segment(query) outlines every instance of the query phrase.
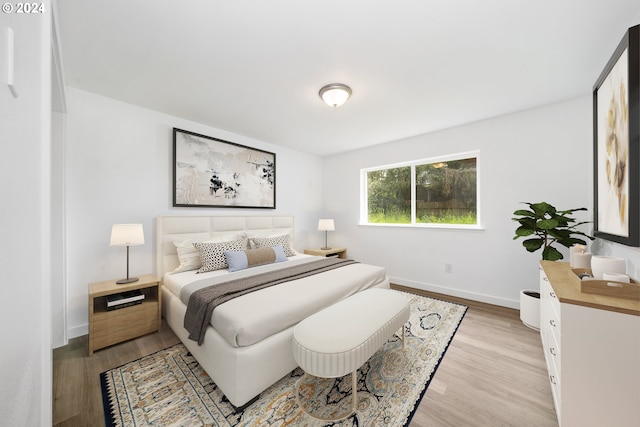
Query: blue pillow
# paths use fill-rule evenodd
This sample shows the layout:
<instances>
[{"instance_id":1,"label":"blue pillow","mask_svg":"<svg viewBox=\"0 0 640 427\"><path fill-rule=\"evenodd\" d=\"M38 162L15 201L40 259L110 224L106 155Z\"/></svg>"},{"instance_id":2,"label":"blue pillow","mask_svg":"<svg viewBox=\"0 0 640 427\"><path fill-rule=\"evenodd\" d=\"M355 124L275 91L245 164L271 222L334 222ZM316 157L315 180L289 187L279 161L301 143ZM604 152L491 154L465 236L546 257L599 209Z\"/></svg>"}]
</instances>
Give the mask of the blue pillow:
<instances>
[{"instance_id":1,"label":"blue pillow","mask_svg":"<svg viewBox=\"0 0 640 427\"><path fill-rule=\"evenodd\" d=\"M260 265L286 261L288 260L281 245L274 245L276 246L253 249L249 249L241 251L224 251L224 255L228 264L230 273L231 272L237 271Z\"/></svg>"}]
</instances>

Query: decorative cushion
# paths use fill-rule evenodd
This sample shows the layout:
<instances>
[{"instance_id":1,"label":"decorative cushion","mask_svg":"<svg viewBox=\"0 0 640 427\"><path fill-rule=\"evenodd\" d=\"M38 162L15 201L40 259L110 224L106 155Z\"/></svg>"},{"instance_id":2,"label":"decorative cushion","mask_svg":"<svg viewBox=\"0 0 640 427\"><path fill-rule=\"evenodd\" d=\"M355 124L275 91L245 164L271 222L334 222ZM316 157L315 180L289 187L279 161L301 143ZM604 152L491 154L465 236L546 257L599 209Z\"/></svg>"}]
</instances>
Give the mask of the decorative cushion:
<instances>
[{"instance_id":1,"label":"decorative cushion","mask_svg":"<svg viewBox=\"0 0 640 427\"><path fill-rule=\"evenodd\" d=\"M253 249L249 249L242 251L224 251L225 258L229 267L229 271L232 272L260 265L286 261L288 260L281 245L275 245L277 246Z\"/></svg>"},{"instance_id":2,"label":"decorative cushion","mask_svg":"<svg viewBox=\"0 0 640 427\"><path fill-rule=\"evenodd\" d=\"M172 274L191 270L199 269L202 265L199 251L194 245L195 242L205 243L226 242L236 240L238 239L238 233L231 233L233 234L222 235L211 238L192 238L180 241L173 241L179 260L179 266L171 272Z\"/></svg>"},{"instance_id":3,"label":"decorative cushion","mask_svg":"<svg viewBox=\"0 0 640 427\"><path fill-rule=\"evenodd\" d=\"M284 250L285 255L288 257L296 255L296 253L291 246L290 241L290 236L287 234L273 237L252 237L251 239L254 245L259 248L266 247L273 247L277 245L281 245Z\"/></svg>"},{"instance_id":4,"label":"decorative cushion","mask_svg":"<svg viewBox=\"0 0 640 427\"><path fill-rule=\"evenodd\" d=\"M202 273L227 268L228 266L224 253L224 251L241 251L247 249L247 239L241 239L228 242L211 243L197 242L192 244L199 250L202 266L198 271L198 273Z\"/></svg>"}]
</instances>

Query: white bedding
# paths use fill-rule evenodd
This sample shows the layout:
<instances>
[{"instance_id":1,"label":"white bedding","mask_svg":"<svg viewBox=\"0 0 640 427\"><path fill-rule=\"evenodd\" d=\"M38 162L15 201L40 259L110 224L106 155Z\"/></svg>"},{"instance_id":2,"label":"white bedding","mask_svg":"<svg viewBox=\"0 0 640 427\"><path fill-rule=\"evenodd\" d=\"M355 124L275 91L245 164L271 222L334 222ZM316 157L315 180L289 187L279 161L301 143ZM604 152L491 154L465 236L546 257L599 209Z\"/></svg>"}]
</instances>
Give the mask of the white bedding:
<instances>
[{"instance_id":1,"label":"white bedding","mask_svg":"<svg viewBox=\"0 0 640 427\"><path fill-rule=\"evenodd\" d=\"M356 263L319 274L288 282L247 294L218 306L213 312L211 324L218 333L233 347L243 347L252 345L268 337L292 326L314 313L340 300L384 281L386 276L386 268L365 264ZM317 259L317 257L305 255L296 255L285 262L261 266L230 273L226 269L197 275L194 271L164 275L163 285L179 298L182 288L192 282L209 278L216 283L289 266Z\"/></svg>"},{"instance_id":2,"label":"white bedding","mask_svg":"<svg viewBox=\"0 0 640 427\"><path fill-rule=\"evenodd\" d=\"M188 333L183 326L186 306L170 289L183 286L182 280L191 280L196 272L187 273L183 276L164 274L176 269L180 262L174 242L181 242L188 239L208 239L235 233L242 233L247 236L260 235L289 234L291 245L295 249L294 217L290 216L266 215L235 216L197 215L158 216L156 223L156 270L158 277L163 277L162 296L162 313L168 324L232 404L239 408L297 367L291 347L294 325L249 346L237 347L228 343L228 339L235 343L245 342L232 334L227 339L212 327L207 328L204 344L200 346L188 338ZM242 306L239 310L255 311L250 307L268 308L271 312L289 314L292 303L268 302L258 296L258 300L252 299L236 302ZM389 288L389 281L384 275L384 268L375 272L383 278L370 287ZM326 279L318 285L328 290L336 286L333 279ZM235 310L233 300L220 306L229 306L231 311ZM314 303L329 297L313 295ZM343 298L350 291L340 291L337 299ZM211 274L229 274L225 269ZM252 324L242 327L252 329ZM363 284L354 287L367 287Z\"/></svg>"}]
</instances>

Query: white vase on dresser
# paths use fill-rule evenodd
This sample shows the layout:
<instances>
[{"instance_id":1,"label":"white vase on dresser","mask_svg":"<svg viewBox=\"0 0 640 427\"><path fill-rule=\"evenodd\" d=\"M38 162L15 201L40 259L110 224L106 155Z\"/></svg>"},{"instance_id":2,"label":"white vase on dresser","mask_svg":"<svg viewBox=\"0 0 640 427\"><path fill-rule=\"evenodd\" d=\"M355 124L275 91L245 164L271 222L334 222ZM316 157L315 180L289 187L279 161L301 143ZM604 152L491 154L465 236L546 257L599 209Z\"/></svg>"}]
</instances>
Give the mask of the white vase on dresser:
<instances>
[{"instance_id":1,"label":"white vase on dresser","mask_svg":"<svg viewBox=\"0 0 640 427\"><path fill-rule=\"evenodd\" d=\"M540 272L540 332L557 416L560 427L617 426L615 427L640 426L640 301L584 293L580 292L580 281L571 271L568 263L542 261Z\"/></svg>"}]
</instances>

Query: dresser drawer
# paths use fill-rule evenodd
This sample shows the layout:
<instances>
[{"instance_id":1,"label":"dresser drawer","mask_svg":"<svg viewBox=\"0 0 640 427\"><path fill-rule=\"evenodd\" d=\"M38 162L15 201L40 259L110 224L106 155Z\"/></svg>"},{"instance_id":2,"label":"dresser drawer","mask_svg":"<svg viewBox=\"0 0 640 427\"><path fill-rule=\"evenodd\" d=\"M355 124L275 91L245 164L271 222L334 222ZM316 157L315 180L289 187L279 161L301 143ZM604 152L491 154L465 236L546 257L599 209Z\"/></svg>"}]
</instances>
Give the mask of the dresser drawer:
<instances>
[{"instance_id":1,"label":"dresser drawer","mask_svg":"<svg viewBox=\"0 0 640 427\"><path fill-rule=\"evenodd\" d=\"M553 289L544 272L541 273L540 288L541 299L540 304L541 309L540 318L540 323L541 329L547 326L552 327L556 336L560 336L560 304Z\"/></svg>"},{"instance_id":2,"label":"dresser drawer","mask_svg":"<svg viewBox=\"0 0 640 427\"><path fill-rule=\"evenodd\" d=\"M556 312L551 304L543 302L541 304L541 330L548 330L554 337L556 341L560 344L561 338L561 327L560 329L561 321L559 316Z\"/></svg>"},{"instance_id":3,"label":"dresser drawer","mask_svg":"<svg viewBox=\"0 0 640 427\"><path fill-rule=\"evenodd\" d=\"M540 307L541 311L540 316L540 330L542 345L548 373L548 377L557 414L560 420L561 402L561 352L560 303L543 269L540 270L540 288L541 300Z\"/></svg>"},{"instance_id":4,"label":"dresser drawer","mask_svg":"<svg viewBox=\"0 0 640 427\"><path fill-rule=\"evenodd\" d=\"M561 403L561 389L560 376L552 370L551 365L548 366L549 372L549 379L552 392L552 395L554 402L556 413L558 420L562 420L561 413L562 406Z\"/></svg>"},{"instance_id":5,"label":"dresser drawer","mask_svg":"<svg viewBox=\"0 0 640 427\"><path fill-rule=\"evenodd\" d=\"M560 303L554 290L549 280L543 270L541 269L540 278L541 305L548 305L552 308L555 313L555 317L559 319L560 309Z\"/></svg>"},{"instance_id":6,"label":"dresser drawer","mask_svg":"<svg viewBox=\"0 0 640 427\"><path fill-rule=\"evenodd\" d=\"M555 336L551 327L541 328L541 334L544 354L548 365L553 365L556 374L559 377L561 366L561 348L560 343L557 336Z\"/></svg>"},{"instance_id":7,"label":"dresser drawer","mask_svg":"<svg viewBox=\"0 0 640 427\"><path fill-rule=\"evenodd\" d=\"M561 361L560 346L553 333L552 327L548 324L546 326L541 324L541 337L544 355L547 367L548 378L556 411L559 417L561 409Z\"/></svg>"}]
</instances>

